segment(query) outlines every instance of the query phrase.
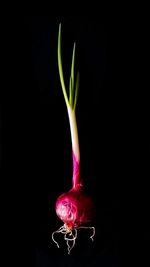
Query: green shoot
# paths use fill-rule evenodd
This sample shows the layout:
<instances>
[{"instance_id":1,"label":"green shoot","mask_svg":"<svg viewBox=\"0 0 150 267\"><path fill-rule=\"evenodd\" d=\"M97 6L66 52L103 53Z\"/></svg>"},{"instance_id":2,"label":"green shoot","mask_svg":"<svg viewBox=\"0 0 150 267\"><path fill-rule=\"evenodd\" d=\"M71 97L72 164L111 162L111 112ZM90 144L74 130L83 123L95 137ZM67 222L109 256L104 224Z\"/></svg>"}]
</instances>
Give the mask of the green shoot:
<instances>
[{"instance_id":1,"label":"green shoot","mask_svg":"<svg viewBox=\"0 0 150 267\"><path fill-rule=\"evenodd\" d=\"M77 101L78 97L79 87L79 71L77 74L76 83L75 96L73 109L75 110L76 108Z\"/></svg>"},{"instance_id":2,"label":"green shoot","mask_svg":"<svg viewBox=\"0 0 150 267\"><path fill-rule=\"evenodd\" d=\"M65 100L67 107L69 104L69 103L67 95L64 81L63 70L62 66L61 51L61 24L59 24L59 28L58 41L58 64L60 79L63 92Z\"/></svg>"},{"instance_id":3,"label":"green shoot","mask_svg":"<svg viewBox=\"0 0 150 267\"><path fill-rule=\"evenodd\" d=\"M75 111L76 105L77 103L77 99L79 87L79 72L77 75L76 86L75 83L74 79L75 67L75 55L76 45L74 42L72 57L71 72L69 84L69 100L68 97L64 80L63 70L62 66L61 49L61 24L59 24L58 42L58 64L60 79L63 93L67 107L71 107L71 109Z\"/></svg>"}]
</instances>

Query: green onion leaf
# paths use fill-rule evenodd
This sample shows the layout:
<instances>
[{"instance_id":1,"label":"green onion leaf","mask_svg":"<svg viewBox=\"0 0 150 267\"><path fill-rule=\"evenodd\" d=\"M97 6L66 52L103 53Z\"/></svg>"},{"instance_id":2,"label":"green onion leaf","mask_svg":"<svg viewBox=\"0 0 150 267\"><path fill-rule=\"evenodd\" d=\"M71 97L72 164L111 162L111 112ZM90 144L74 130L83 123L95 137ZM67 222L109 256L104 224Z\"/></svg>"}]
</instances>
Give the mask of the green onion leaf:
<instances>
[{"instance_id":1,"label":"green onion leaf","mask_svg":"<svg viewBox=\"0 0 150 267\"><path fill-rule=\"evenodd\" d=\"M72 57L71 73L70 80L70 93L69 102L72 108L73 108L73 104L74 94L74 72L75 58L75 51L76 45L74 42Z\"/></svg>"},{"instance_id":2,"label":"green onion leaf","mask_svg":"<svg viewBox=\"0 0 150 267\"><path fill-rule=\"evenodd\" d=\"M73 96L72 91L73 93L72 86L72 78L70 75L70 79L69 90L69 102L71 107L73 107Z\"/></svg>"},{"instance_id":3,"label":"green onion leaf","mask_svg":"<svg viewBox=\"0 0 150 267\"><path fill-rule=\"evenodd\" d=\"M59 28L58 39L58 64L60 79L63 92L63 93L65 99L66 105L69 105L68 97L66 91L64 80L63 71L62 65L61 52L61 24L59 24Z\"/></svg>"},{"instance_id":4,"label":"green onion leaf","mask_svg":"<svg viewBox=\"0 0 150 267\"><path fill-rule=\"evenodd\" d=\"M78 97L79 87L80 78L79 75L79 71L77 74L76 83L75 95L74 102L74 106L73 108L75 111L77 102Z\"/></svg>"}]
</instances>

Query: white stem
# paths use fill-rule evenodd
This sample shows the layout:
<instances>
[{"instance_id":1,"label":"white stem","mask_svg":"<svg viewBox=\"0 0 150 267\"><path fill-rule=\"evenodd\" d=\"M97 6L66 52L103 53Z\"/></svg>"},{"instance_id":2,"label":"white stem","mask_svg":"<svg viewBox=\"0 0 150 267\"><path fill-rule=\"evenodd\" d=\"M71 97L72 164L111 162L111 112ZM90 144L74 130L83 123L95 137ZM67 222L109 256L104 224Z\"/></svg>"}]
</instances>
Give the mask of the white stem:
<instances>
[{"instance_id":1,"label":"white stem","mask_svg":"<svg viewBox=\"0 0 150 267\"><path fill-rule=\"evenodd\" d=\"M75 155L77 160L78 160L79 163L80 161L80 155L79 142L78 133L77 124L75 110L73 110L68 104L67 106L68 114L69 118L70 128L71 133L72 149Z\"/></svg>"}]
</instances>

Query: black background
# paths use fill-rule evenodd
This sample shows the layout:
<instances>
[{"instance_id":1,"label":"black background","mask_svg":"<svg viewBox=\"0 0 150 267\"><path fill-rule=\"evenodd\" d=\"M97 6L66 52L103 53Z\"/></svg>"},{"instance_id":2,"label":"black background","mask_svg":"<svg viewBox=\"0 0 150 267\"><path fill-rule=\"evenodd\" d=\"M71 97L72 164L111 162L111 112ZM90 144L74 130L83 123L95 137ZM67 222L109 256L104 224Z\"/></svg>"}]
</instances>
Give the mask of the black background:
<instances>
[{"instance_id":1,"label":"black background","mask_svg":"<svg viewBox=\"0 0 150 267\"><path fill-rule=\"evenodd\" d=\"M122 29L110 22L87 16L24 16L18 20L14 20L7 34L7 49L9 56L8 68L10 74L6 81L9 85L4 89L3 103L1 104L2 136L1 164L9 181L9 189L16 196L17 212L19 216L18 226L25 225L21 229L21 241L28 239L28 245L31 249L32 261L35 266L119 266L120 230L120 210L119 195L121 190L120 185L120 177L124 175L124 169L122 169L122 150L125 144L124 138L125 130L123 125L124 117L123 107L125 96L124 82L121 77L121 63L123 56L122 46L120 34ZM69 81L73 41L77 43L75 70L79 70L81 79L77 107L77 117L81 155L81 172L85 185L85 190L94 200L97 212L96 220L90 225L95 225L96 229L95 243L91 243L88 238L88 233L79 233L75 248L68 257L66 245L61 239L61 249L57 248L51 240L51 233L62 225L55 213L55 201L60 194L69 190L71 186L72 163L71 152L71 144L68 118L59 78L57 60L57 46L58 28L60 21L62 25L62 58L66 85ZM26 236L25 229L29 229Z\"/></svg>"}]
</instances>

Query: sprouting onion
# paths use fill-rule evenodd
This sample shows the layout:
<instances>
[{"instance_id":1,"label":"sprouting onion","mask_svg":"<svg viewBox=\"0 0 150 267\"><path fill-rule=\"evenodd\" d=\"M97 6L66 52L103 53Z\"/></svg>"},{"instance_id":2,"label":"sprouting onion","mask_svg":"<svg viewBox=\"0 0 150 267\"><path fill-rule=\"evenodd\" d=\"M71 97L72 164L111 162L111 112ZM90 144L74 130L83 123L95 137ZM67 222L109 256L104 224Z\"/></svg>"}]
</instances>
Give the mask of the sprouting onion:
<instances>
[{"instance_id":1,"label":"sprouting onion","mask_svg":"<svg viewBox=\"0 0 150 267\"><path fill-rule=\"evenodd\" d=\"M69 91L69 98L68 96L64 80L61 53L61 24L59 24L58 43L58 66L61 85L65 101L67 108L70 126L72 146L73 170L72 183L72 187L70 191L59 196L56 202L56 213L59 218L63 221L64 225L57 230L52 233L52 238L55 243L59 248L59 245L54 238L54 234L59 233L64 234L64 240L66 241L68 249L68 254L70 254L71 249L74 247L77 236L77 229L86 228L91 229L91 235L90 237L93 241L93 237L95 234L95 228L93 227L86 226L93 218L95 211L93 203L90 197L86 195L83 191L83 182L80 176L80 154L78 133L76 115L76 108L78 96L79 86L79 71L75 78L75 59L76 45L74 42L72 57L71 72L70 76Z\"/></svg>"}]
</instances>

